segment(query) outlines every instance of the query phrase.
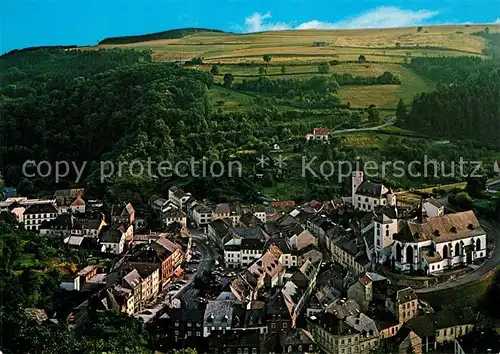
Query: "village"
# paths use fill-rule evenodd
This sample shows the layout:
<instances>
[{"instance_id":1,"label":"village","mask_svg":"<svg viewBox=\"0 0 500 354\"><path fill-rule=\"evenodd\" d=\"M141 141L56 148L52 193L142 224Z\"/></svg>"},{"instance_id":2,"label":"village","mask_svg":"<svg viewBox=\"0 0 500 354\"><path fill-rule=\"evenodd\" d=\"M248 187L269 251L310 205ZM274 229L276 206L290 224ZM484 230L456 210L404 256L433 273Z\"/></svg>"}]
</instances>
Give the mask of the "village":
<instances>
[{"instance_id":1,"label":"village","mask_svg":"<svg viewBox=\"0 0 500 354\"><path fill-rule=\"evenodd\" d=\"M143 320L145 330L152 334L155 347L161 354L177 348L194 348L200 353L325 353L340 354L363 353L426 353L430 352L473 353L500 352L500 336L483 325L488 319L469 308L435 308L420 296L438 288L466 282L494 269L499 262L498 231L486 226L471 210L455 211L447 205L446 199L423 199L416 204L399 203L396 194L388 187L365 179L362 171L354 171L351 180L351 195L297 205L292 201L274 201L269 205L245 205L200 201L180 188L172 186L166 196L151 196L147 206L161 217L162 229L150 229L131 203L120 205L106 205L100 200L88 198L84 189L57 190L52 199L32 199L15 195L7 196L0 204L0 211L12 213L26 230L55 238L72 247L89 249L99 259L65 274L60 286L66 294L65 314L67 326L76 332L84 327L91 311L119 311Z\"/></svg>"}]
</instances>

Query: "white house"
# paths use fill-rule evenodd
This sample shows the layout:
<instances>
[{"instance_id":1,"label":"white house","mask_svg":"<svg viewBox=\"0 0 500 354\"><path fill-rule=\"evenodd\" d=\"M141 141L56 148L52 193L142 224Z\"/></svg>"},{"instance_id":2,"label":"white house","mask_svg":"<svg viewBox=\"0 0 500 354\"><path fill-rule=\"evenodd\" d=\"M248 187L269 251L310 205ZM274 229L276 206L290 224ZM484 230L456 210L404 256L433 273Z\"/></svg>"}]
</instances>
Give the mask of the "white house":
<instances>
[{"instance_id":1,"label":"white house","mask_svg":"<svg viewBox=\"0 0 500 354\"><path fill-rule=\"evenodd\" d=\"M254 227L247 228L231 228L230 230L233 235L232 239L231 239L224 244L224 260L227 267L232 268L246 267L262 256L265 243L267 239L265 234L261 230L260 228Z\"/></svg>"},{"instance_id":2,"label":"white house","mask_svg":"<svg viewBox=\"0 0 500 354\"><path fill-rule=\"evenodd\" d=\"M393 235L392 256L396 269L401 271L424 270L428 275L455 267L469 264L486 257L486 234L472 211L466 211L457 213L417 220L408 220L402 221L398 232Z\"/></svg>"},{"instance_id":3,"label":"white house","mask_svg":"<svg viewBox=\"0 0 500 354\"><path fill-rule=\"evenodd\" d=\"M191 197L191 193L186 193L181 189L175 186L172 186L169 190L169 200L171 201L178 207L182 210L185 209L185 204L187 200Z\"/></svg>"},{"instance_id":4,"label":"white house","mask_svg":"<svg viewBox=\"0 0 500 354\"><path fill-rule=\"evenodd\" d=\"M58 212L56 207L51 203L47 203L43 204L32 204L25 209L23 216L25 229L30 230L37 231L43 221L50 221L56 219Z\"/></svg>"},{"instance_id":5,"label":"white house","mask_svg":"<svg viewBox=\"0 0 500 354\"><path fill-rule=\"evenodd\" d=\"M373 183L369 181L364 181L364 175L362 171L354 171L352 175L352 203L355 208L364 211L373 211L377 207L381 205L384 206L396 206L396 197L390 188L388 188L382 184L377 183Z\"/></svg>"},{"instance_id":6,"label":"white house","mask_svg":"<svg viewBox=\"0 0 500 354\"><path fill-rule=\"evenodd\" d=\"M444 199L443 201L432 198L428 200L423 202L423 208L427 216L428 217L432 217L443 216L445 213L444 205L445 205Z\"/></svg>"},{"instance_id":7,"label":"white house","mask_svg":"<svg viewBox=\"0 0 500 354\"><path fill-rule=\"evenodd\" d=\"M500 160L496 160L494 166L494 172L498 173L499 175L500 173Z\"/></svg>"},{"instance_id":8,"label":"white house","mask_svg":"<svg viewBox=\"0 0 500 354\"><path fill-rule=\"evenodd\" d=\"M167 226L175 222L179 222L181 224L185 227L187 226L187 217L185 213L176 207L171 207L173 208L168 208L164 210L161 212L162 218L164 222Z\"/></svg>"},{"instance_id":9,"label":"white house","mask_svg":"<svg viewBox=\"0 0 500 354\"><path fill-rule=\"evenodd\" d=\"M199 204L194 207L192 211L192 215L194 223L198 226L205 226L209 224L212 220L212 210L204 205Z\"/></svg>"},{"instance_id":10,"label":"white house","mask_svg":"<svg viewBox=\"0 0 500 354\"><path fill-rule=\"evenodd\" d=\"M122 226L118 228L109 228L108 230L104 231L101 237L100 243L101 247L101 252L106 253L119 254L123 253L125 244L129 230L124 230L126 229ZM129 226L129 229L133 229L133 226Z\"/></svg>"},{"instance_id":11,"label":"white house","mask_svg":"<svg viewBox=\"0 0 500 354\"><path fill-rule=\"evenodd\" d=\"M306 140L311 140L328 141L329 139L329 130L324 128L313 128L312 133L306 134Z\"/></svg>"},{"instance_id":12,"label":"white house","mask_svg":"<svg viewBox=\"0 0 500 354\"><path fill-rule=\"evenodd\" d=\"M60 287L63 289L70 291L74 290L79 291L80 291L80 275L76 274L72 276L63 277L62 282L61 280Z\"/></svg>"}]
</instances>

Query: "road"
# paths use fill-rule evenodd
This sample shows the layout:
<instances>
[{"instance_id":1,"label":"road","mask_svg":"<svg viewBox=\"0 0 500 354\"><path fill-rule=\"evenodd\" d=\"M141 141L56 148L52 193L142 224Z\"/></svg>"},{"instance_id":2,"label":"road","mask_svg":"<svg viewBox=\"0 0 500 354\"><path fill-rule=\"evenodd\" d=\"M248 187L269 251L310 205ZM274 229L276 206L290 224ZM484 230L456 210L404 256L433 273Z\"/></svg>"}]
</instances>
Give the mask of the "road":
<instances>
[{"instance_id":1,"label":"road","mask_svg":"<svg viewBox=\"0 0 500 354\"><path fill-rule=\"evenodd\" d=\"M140 318L144 321L145 324L150 324L165 313L171 304L172 300L183 297L183 295L188 294L192 291L193 282L197 275L201 275L205 271L212 269L213 260L215 259L213 252L206 244L206 236L202 233L196 230L190 230L193 241L196 245L196 250L201 251L201 257L200 261L197 265L196 275L192 274L188 281L177 292L168 294L158 294L157 301L163 296L165 297L155 304L155 307L146 309L150 312L149 314L141 313L134 316ZM196 265L194 262L191 267Z\"/></svg>"},{"instance_id":2,"label":"road","mask_svg":"<svg viewBox=\"0 0 500 354\"><path fill-rule=\"evenodd\" d=\"M417 293L429 293L452 288L469 283L477 279L486 274L490 271L500 266L500 224L480 218L479 220L484 229L490 234L490 238L493 238L494 242L494 249L491 257L478 268L472 272L468 273L462 277L455 281L451 281L427 288L414 290ZM451 210L450 209L447 204L447 210Z\"/></svg>"},{"instance_id":3,"label":"road","mask_svg":"<svg viewBox=\"0 0 500 354\"><path fill-rule=\"evenodd\" d=\"M361 132L377 131L385 127L394 125L395 121L395 117L382 124L377 126L364 128L353 128L334 131L330 132L330 135L337 135L346 133Z\"/></svg>"},{"instance_id":4,"label":"road","mask_svg":"<svg viewBox=\"0 0 500 354\"><path fill-rule=\"evenodd\" d=\"M172 298L177 298L181 297L184 293L190 289L194 280L198 275L202 275L204 271L208 271L212 269L212 265L214 260L214 255L212 251L206 244L207 237L204 234L197 230L189 230L194 244L196 244L196 249L194 250L199 250L201 253L201 259L197 266L196 276L192 276L189 280Z\"/></svg>"},{"instance_id":5,"label":"road","mask_svg":"<svg viewBox=\"0 0 500 354\"><path fill-rule=\"evenodd\" d=\"M494 193L500 191L500 178L497 178L487 182L486 187L487 192Z\"/></svg>"}]
</instances>

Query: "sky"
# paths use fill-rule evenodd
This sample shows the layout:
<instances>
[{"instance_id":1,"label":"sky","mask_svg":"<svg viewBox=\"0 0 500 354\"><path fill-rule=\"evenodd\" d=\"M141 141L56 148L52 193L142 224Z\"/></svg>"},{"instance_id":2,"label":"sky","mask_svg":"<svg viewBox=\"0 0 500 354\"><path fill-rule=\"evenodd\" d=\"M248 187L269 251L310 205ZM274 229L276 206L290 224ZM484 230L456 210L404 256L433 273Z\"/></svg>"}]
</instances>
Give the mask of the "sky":
<instances>
[{"instance_id":1,"label":"sky","mask_svg":"<svg viewBox=\"0 0 500 354\"><path fill-rule=\"evenodd\" d=\"M378 28L438 24L457 24L474 23L487 24L500 23L500 0L294 0L101 0L0 0L0 53L32 46L51 45L94 45L105 37L152 33L169 29L188 27L201 27L241 33L286 29L304 29L319 28L330 29L353 28Z\"/></svg>"}]
</instances>

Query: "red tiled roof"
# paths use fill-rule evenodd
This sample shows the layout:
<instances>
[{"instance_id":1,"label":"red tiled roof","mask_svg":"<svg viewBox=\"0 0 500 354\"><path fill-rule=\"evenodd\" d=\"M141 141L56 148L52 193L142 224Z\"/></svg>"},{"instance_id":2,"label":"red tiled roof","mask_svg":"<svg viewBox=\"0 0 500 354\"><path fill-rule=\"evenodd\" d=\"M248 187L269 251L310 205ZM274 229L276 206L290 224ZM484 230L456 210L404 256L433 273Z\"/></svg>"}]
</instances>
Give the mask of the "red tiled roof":
<instances>
[{"instance_id":1,"label":"red tiled roof","mask_svg":"<svg viewBox=\"0 0 500 354\"><path fill-rule=\"evenodd\" d=\"M295 205L295 202L293 201L274 201L276 202L272 202L272 206L276 208L280 208L284 207L293 206Z\"/></svg>"},{"instance_id":2,"label":"red tiled roof","mask_svg":"<svg viewBox=\"0 0 500 354\"><path fill-rule=\"evenodd\" d=\"M156 240L156 244L157 243L162 246L166 249L170 251L170 252L174 252L176 249L180 249L180 246L173 242L165 238L160 238Z\"/></svg>"},{"instance_id":3,"label":"red tiled roof","mask_svg":"<svg viewBox=\"0 0 500 354\"><path fill-rule=\"evenodd\" d=\"M320 202L316 201L318 200L313 200L310 202L310 206L314 208L316 208L319 204L320 206Z\"/></svg>"},{"instance_id":4,"label":"red tiled roof","mask_svg":"<svg viewBox=\"0 0 500 354\"><path fill-rule=\"evenodd\" d=\"M85 202L79 195L71 205L72 207L81 206L85 205Z\"/></svg>"},{"instance_id":5,"label":"red tiled roof","mask_svg":"<svg viewBox=\"0 0 500 354\"><path fill-rule=\"evenodd\" d=\"M325 128L313 128L313 130L312 134L316 136L321 135L327 135L329 134L329 130Z\"/></svg>"},{"instance_id":6,"label":"red tiled roof","mask_svg":"<svg viewBox=\"0 0 500 354\"><path fill-rule=\"evenodd\" d=\"M365 274L364 276L359 279L359 282L365 286L371 283L372 281L369 276Z\"/></svg>"}]
</instances>

